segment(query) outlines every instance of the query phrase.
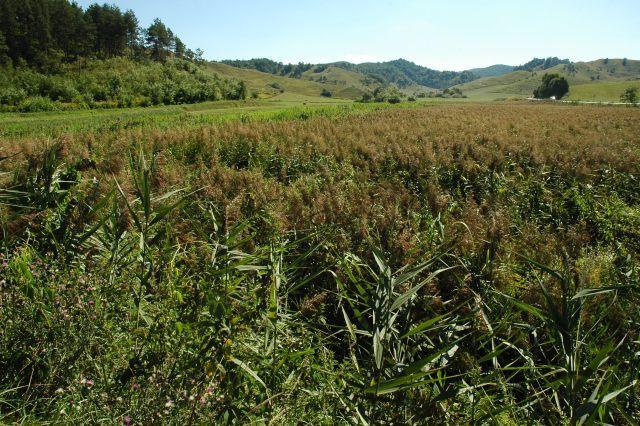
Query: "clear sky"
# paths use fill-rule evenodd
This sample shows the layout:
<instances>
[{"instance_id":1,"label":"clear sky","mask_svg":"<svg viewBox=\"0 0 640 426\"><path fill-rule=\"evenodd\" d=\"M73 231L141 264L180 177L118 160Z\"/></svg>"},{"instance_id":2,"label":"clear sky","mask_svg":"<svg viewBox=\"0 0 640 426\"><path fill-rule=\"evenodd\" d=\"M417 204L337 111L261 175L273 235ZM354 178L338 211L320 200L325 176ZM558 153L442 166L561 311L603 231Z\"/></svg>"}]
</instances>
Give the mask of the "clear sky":
<instances>
[{"instance_id":1,"label":"clear sky","mask_svg":"<svg viewBox=\"0 0 640 426\"><path fill-rule=\"evenodd\" d=\"M434 69L461 70L500 63L518 66L534 57L558 56L576 61L597 59L606 57L640 59L640 0L333 0L105 0L124 9L133 9L143 25L147 26L155 17L160 17L191 49L202 48L206 59L244 59L266 57L279 61L320 63L344 60L353 62L380 61L404 58ZM78 0L79 5L86 6L95 1Z\"/></svg>"}]
</instances>

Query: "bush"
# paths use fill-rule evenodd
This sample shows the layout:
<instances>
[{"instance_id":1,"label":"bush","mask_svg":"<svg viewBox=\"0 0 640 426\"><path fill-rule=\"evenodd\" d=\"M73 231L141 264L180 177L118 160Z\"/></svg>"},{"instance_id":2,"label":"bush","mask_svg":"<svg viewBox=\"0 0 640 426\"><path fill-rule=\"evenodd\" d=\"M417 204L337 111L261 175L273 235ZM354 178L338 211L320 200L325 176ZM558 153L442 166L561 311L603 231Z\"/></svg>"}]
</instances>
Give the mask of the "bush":
<instances>
[{"instance_id":1,"label":"bush","mask_svg":"<svg viewBox=\"0 0 640 426\"><path fill-rule=\"evenodd\" d=\"M323 89L321 93L321 96L324 97L332 97L332 92L326 89Z\"/></svg>"},{"instance_id":2,"label":"bush","mask_svg":"<svg viewBox=\"0 0 640 426\"><path fill-rule=\"evenodd\" d=\"M634 105L638 103L638 88L636 87L631 87L626 89L624 93L621 96L621 102L625 102L627 103L634 104Z\"/></svg>"},{"instance_id":3,"label":"bush","mask_svg":"<svg viewBox=\"0 0 640 426\"><path fill-rule=\"evenodd\" d=\"M552 97L556 99L560 99L566 95L569 91L569 85L566 79L558 74L545 74L542 79L542 84L538 88L534 90L534 97L538 99L548 99Z\"/></svg>"},{"instance_id":4,"label":"bush","mask_svg":"<svg viewBox=\"0 0 640 426\"><path fill-rule=\"evenodd\" d=\"M396 97L391 97L393 98L389 98L388 101L391 104L398 104L402 102L400 98Z\"/></svg>"},{"instance_id":5,"label":"bush","mask_svg":"<svg viewBox=\"0 0 640 426\"><path fill-rule=\"evenodd\" d=\"M37 96L35 97L31 97L26 99L18 104L17 111L26 113L33 112L37 112L54 111L59 109L57 105L49 99L41 96Z\"/></svg>"},{"instance_id":6,"label":"bush","mask_svg":"<svg viewBox=\"0 0 640 426\"><path fill-rule=\"evenodd\" d=\"M0 105L8 105L13 106L17 105L27 98L27 94L24 90L13 87L6 88L0 89Z\"/></svg>"}]
</instances>

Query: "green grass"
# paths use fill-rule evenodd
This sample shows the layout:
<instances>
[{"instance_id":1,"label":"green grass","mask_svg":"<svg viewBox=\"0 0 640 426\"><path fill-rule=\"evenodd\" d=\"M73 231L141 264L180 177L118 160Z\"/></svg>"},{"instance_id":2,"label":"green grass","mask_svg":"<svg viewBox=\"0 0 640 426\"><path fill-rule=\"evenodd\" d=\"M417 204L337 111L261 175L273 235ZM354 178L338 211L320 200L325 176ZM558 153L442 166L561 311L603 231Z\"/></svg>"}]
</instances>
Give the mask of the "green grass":
<instances>
[{"instance_id":1,"label":"green grass","mask_svg":"<svg viewBox=\"0 0 640 426\"><path fill-rule=\"evenodd\" d=\"M264 121L306 118L318 115L333 116L370 111L387 108L415 108L424 105L469 102L469 99L453 99L431 98L412 103L405 102L395 105L384 103L372 103L364 104L338 98L330 98L285 92L271 98L241 101L225 101L207 102L196 104L138 108L60 111L35 113L0 113L0 138L58 137L64 134L97 133L136 128L165 129L175 127L193 127L236 120Z\"/></svg>"},{"instance_id":2,"label":"green grass","mask_svg":"<svg viewBox=\"0 0 640 426\"><path fill-rule=\"evenodd\" d=\"M209 102L187 105L141 108L49 112L39 113L8 113L0 114L0 137L56 136L65 133L75 133L114 130L121 128L144 127L164 128L176 125L191 126L236 119L244 119L249 116L265 119L288 113L292 114L302 109L312 110L317 108L338 107L351 109L364 108L347 100L309 96L291 93L285 93L266 100L229 101Z\"/></svg>"},{"instance_id":3,"label":"green grass","mask_svg":"<svg viewBox=\"0 0 640 426\"><path fill-rule=\"evenodd\" d=\"M634 81L604 82L602 83L593 83L571 86L569 95L566 100L596 101L601 102L620 102L620 97L627 88L634 87L640 89L640 80L636 80Z\"/></svg>"}]
</instances>

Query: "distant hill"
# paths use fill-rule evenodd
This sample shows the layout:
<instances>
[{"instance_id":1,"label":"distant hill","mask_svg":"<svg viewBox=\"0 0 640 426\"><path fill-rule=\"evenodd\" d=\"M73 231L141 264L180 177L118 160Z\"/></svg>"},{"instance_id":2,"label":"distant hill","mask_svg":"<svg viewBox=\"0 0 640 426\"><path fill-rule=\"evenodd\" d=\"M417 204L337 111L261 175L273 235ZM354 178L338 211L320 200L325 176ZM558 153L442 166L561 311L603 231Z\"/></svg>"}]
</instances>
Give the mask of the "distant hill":
<instances>
[{"instance_id":1,"label":"distant hill","mask_svg":"<svg viewBox=\"0 0 640 426\"><path fill-rule=\"evenodd\" d=\"M467 82L471 81L477 78L474 74L468 71L461 72L447 71L439 71L424 67L403 59L394 60L394 61L375 63L371 63L353 64L342 62L331 64L335 66L354 71L377 78L383 81L397 85L401 89L413 86L422 86L430 88L442 89Z\"/></svg>"},{"instance_id":2,"label":"distant hill","mask_svg":"<svg viewBox=\"0 0 640 426\"><path fill-rule=\"evenodd\" d=\"M588 94L588 100L611 100L613 96L611 91L624 87L628 82L631 87L640 77L640 61L623 59L600 59L595 61L570 63L560 63L550 68L542 69L543 64L538 64L540 68L532 71L518 70L500 76L483 78L457 86L472 99L485 100L514 97L521 98L531 96L535 88L540 84L542 76L546 73L557 73L567 78L570 85L569 99L576 99L577 94ZM608 90L600 90L595 86L606 83L619 83L619 85L609 85ZM590 85L589 91L582 85Z\"/></svg>"},{"instance_id":3,"label":"distant hill","mask_svg":"<svg viewBox=\"0 0 640 426\"><path fill-rule=\"evenodd\" d=\"M366 79L363 75L334 67L327 67L316 73L317 66L301 74L300 78L293 78L260 71L250 68L240 68L217 62L207 64L208 71L222 77L245 81L250 95L255 94L260 97L269 97L284 93L289 93L307 96L319 96L323 93L330 93L332 97L353 100L361 99L364 93L372 91L381 84Z\"/></svg>"},{"instance_id":4,"label":"distant hill","mask_svg":"<svg viewBox=\"0 0 640 426\"><path fill-rule=\"evenodd\" d=\"M339 62L315 65L302 63L294 64L285 64L264 58L245 60L225 60L220 63L243 69L251 69L275 75L302 79L305 75L309 80L311 72L321 73L328 68L334 69L338 68L353 73L360 73L361 77L350 76L359 80L369 80L379 85L393 84L400 89L425 88L431 88L442 89L473 80L479 77L468 71L461 72L447 71L439 71L424 67L403 59L386 62L354 64L347 62Z\"/></svg>"},{"instance_id":5,"label":"distant hill","mask_svg":"<svg viewBox=\"0 0 640 426\"><path fill-rule=\"evenodd\" d=\"M560 59L557 57L550 57L546 58L535 58L527 63L514 68L514 71L529 71L544 70L549 69L561 64L569 64L572 62L568 59Z\"/></svg>"},{"instance_id":6,"label":"distant hill","mask_svg":"<svg viewBox=\"0 0 640 426\"><path fill-rule=\"evenodd\" d=\"M501 64L498 64L483 68L475 68L468 71L475 75L475 76L479 78L500 76L512 72L516 67L514 66Z\"/></svg>"}]
</instances>

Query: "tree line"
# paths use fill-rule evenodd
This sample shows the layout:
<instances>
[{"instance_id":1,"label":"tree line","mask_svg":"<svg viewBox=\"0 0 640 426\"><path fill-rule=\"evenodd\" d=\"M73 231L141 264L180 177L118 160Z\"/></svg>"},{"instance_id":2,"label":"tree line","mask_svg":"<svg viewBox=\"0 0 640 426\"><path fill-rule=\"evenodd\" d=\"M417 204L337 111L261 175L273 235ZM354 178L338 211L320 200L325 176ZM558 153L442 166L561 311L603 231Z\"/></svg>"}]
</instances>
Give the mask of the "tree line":
<instances>
[{"instance_id":1,"label":"tree line","mask_svg":"<svg viewBox=\"0 0 640 426\"><path fill-rule=\"evenodd\" d=\"M191 60L201 60L202 51L188 49L178 36L158 18L147 28L141 27L138 19L132 10L123 11L115 5L103 4L92 4L86 10L77 4L64 0L1 0L0 5L0 63L18 66L31 66L44 68L60 62L72 62L81 57L104 59L127 55L138 58L148 57L154 60L164 60L168 55Z\"/></svg>"},{"instance_id":2,"label":"tree line","mask_svg":"<svg viewBox=\"0 0 640 426\"><path fill-rule=\"evenodd\" d=\"M560 64L571 64L571 61L568 59L561 59L557 57L550 57L546 58L536 58L522 65L515 67L514 71L525 71L546 70L554 67Z\"/></svg>"},{"instance_id":3,"label":"tree line","mask_svg":"<svg viewBox=\"0 0 640 426\"><path fill-rule=\"evenodd\" d=\"M297 64L285 64L271 60L267 58L255 58L248 60L224 60L220 62L237 68L247 69L251 69L266 73L294 78L301 78L303 73L313 68L313 64L300 62Z\"/></svg>"}]
</instances>

